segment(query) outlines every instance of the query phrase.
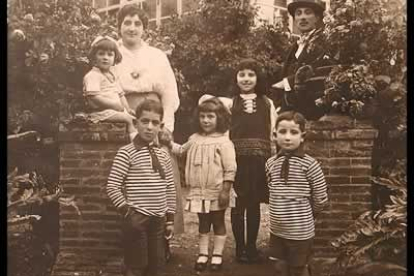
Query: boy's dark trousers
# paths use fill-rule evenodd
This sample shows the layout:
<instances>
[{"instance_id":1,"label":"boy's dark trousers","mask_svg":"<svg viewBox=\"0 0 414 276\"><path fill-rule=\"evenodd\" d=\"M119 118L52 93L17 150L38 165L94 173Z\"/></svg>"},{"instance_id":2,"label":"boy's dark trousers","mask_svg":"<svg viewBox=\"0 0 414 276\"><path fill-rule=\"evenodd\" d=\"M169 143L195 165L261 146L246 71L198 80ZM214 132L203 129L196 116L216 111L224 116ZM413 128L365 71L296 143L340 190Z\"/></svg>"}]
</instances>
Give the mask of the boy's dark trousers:
<instances>
[{"instance_id":1,"label":"boy's dark trousers","mask_svg":"<svg viewBox=\"0 0 414 276\"><path fill-rule=\"evenodd\" d=\"M164 238L165 226L165 217L147 216L137 212L133 212L124 219L123 228L124 254L125 272L125 276L156 276L165 263L165 242Z\"/></svg>"}]
</instances>

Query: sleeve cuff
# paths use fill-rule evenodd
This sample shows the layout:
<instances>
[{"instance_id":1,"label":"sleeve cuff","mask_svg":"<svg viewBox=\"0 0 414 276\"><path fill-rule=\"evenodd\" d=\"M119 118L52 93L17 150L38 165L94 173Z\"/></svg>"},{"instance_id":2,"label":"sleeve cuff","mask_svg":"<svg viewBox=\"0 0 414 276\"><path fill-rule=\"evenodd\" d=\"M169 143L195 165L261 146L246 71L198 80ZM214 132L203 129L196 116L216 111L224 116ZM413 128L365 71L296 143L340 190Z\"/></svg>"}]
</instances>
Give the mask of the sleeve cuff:
<instances>
[{"instance_id":1,"label":"sleeve cuff","mask_svg":"<svg viewBox=\"0 0 414 276\"><path fill-rule=\"evenodd\" d=\"M290 91L292 90L288 80L287 78L283 78L284 88L285 91Z\"/></svg>"},{"instance_id":2,"label":"sleeve cuff","mask_svg":"<svg viewBox=\"0 0 414 276\"><path fill-rule=\"evenodd\" d=\"M167 224L169 222L174 222L174 214L172 213L167 213L166 216L166 220Z\"/></svg>"}]
</instances>

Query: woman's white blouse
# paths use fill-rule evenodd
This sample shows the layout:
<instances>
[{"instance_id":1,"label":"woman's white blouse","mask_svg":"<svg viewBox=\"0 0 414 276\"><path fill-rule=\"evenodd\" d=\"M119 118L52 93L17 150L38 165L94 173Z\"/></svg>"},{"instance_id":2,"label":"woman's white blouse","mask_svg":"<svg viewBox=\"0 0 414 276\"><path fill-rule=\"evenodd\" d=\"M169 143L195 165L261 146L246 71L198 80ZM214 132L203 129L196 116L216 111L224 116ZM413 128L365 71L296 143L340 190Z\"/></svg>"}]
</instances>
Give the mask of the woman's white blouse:
<instances>
[{"instance_id":1,"label":"woman's white blouse","mask_svg":"<svg viewBox=\"0 0 414 276\"><path fill-rule=\"evenodd\" d=\"M177 85L174 73L172 69L165 53L158 49L150 46L144 42L141 48L136 51L131 51L124 47L121 39L119 42L119 49L122 55L122 62L116 65L116 70L120 84L126 95L133 93L155 92L160 96L164 110L164 121L165 125L170 131L174 131L174 114L179 106L179 101Z\"/></svg>"}]
</instances>

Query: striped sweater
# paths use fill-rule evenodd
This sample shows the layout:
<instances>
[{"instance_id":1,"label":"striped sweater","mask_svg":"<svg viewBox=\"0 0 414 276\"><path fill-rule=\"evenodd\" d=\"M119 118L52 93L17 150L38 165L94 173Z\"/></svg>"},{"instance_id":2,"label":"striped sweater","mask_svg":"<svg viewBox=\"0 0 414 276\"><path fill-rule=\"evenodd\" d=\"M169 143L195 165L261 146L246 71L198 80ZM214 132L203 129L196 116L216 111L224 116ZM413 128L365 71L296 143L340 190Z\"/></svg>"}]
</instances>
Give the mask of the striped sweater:
<instances>
[{"instance_id":1,"label":"striped sweater","mask_svg":"<svg viewBox=\"0 0 414 276\"><path fill-rule=\"evenodd\" d=\"M167 214L174 214L176 206L176 193L173 178L172 166L169 154L164 150L160 148L153 148L165 173L165 179L162 179L159 172L155 172L152 166L150 154L147 146L143 147L138 151L132 142L120 148L115 156L111 170L108 178L106 190L109 197L113 203L117 208L127 205L135 209L136 211L149 216L154 216L161 217Z\"/></svg>"},{"instance_id":2,"label":"striped sweater","mask_svg":"<svg viewBox=\"0 0 414 276\"><path fill-rule=\"evenodd\" d=\"M314 215L322 210L328 201L327 187L322 170L318 162L306 153L303 157L295 156L290 157L289 162L289 172L287 181L281 177L281 173L282 165L286 157L276 155L268 159L266 163L266 172L269 189L269 199L270 231L271 233L282 238L294 240L304 240L312 238L315 234Z\"/></svg>"}]
</instances>

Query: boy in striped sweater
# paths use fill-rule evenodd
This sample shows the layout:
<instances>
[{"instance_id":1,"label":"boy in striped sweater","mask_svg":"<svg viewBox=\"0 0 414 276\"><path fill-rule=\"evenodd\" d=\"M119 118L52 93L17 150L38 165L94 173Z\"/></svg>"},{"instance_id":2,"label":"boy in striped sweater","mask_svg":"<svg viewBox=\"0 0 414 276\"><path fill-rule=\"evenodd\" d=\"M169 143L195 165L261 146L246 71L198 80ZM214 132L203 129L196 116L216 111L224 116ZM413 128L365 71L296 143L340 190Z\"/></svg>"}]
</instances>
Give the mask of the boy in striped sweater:
<instances>
[{"instance_id":1,"label":"boy in striped sweater","mask_svg":"<svg viewBox=\"0 0 414 276\"><path fill-rule=\"evenodd\" d=\"M288 111L280 114L276 121L276 140L279 150L278 154L268 159L266 163L266 172L269 189L270 241L270 258L275 261L276 275L285 276L309 276L310 272L308 266L311 255L313 240L315 233L315 217L328 202L327 185L320 165L314 158L304 153L303 148L306 121L303 115L294 111Z\"/></svg>"},{"instance_id":2,"label":"boy in striped sweater","mask_svg":"<svg viewBox=\"0 0 414 276\"><path fill-rule=\"evenodd\" d=\"M176 205L176 193L173 178L172 166L169 154L163 149L157 146L153 142L160 130L163 117L163 108L159 102L152 100L144 100L136 109L137 120L135 124L138 134L131 143L120 148L115 156L106 187L108 196L123 217L122 224L124 243L124 250L125 276L142 276L146 275L156 276L159 270L165 263L165 247L164 237L170 238L173 234L173 224Z\"/></svg>"}]
</instances>

